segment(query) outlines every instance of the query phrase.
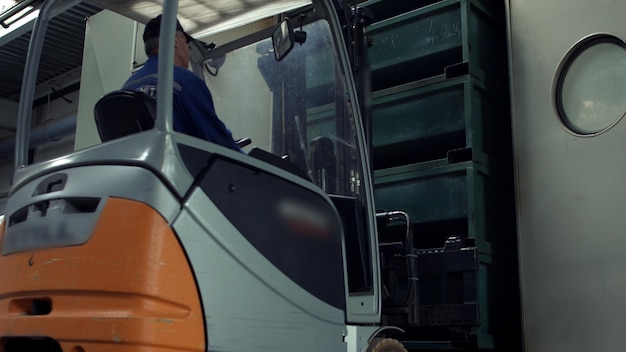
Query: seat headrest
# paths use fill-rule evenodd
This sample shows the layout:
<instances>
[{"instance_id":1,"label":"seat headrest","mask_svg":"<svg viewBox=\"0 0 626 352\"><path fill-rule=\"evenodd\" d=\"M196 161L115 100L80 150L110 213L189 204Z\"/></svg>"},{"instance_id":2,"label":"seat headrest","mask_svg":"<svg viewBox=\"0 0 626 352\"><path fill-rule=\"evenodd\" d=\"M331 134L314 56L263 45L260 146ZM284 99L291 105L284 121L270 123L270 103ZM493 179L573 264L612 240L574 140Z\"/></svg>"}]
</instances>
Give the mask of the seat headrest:
<instances>
[{"instance_id":1,"label":"seat headrest","mask_svg":"<svg viewBox=\"0 0 626 352\"><path fill-rule=\"evenodd\" d=\"M104 142L153 128L156 117L156 100L147 94L142 92L126 90L120 90L109 93L104 96L95 104L94 111L95 122L101 139Z\"/></svg>"}]
</instances>

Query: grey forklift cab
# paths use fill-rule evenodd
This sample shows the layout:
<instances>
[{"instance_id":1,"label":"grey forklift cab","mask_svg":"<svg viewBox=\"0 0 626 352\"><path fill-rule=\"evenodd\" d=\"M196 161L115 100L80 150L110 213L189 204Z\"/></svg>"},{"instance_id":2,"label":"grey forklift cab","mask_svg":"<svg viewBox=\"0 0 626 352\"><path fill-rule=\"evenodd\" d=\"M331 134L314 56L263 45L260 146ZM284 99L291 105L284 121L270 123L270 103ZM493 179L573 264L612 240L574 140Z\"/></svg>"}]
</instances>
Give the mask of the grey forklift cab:
<instances>
[{"instance_id":1,"label":"grey forklift cab","mask_svg":"<svg viewBox=\"0 0 626 352\"><path fill-rule=\"evenodd\" d=\"M253 150L246 155L172 130L173 46L176 18L200 27L220 13L221 1L164 0L163 7L142 1L94 1L98 5L144 22L162 11L157 104L136 97L124 100L114 92L114 109L104 107L96 113L103 143L49 161L28 165L28 133L35 80L48 20L65 1L44 1L32 34L20 103L15 172L1 235L0 282L0 351L209 351L318 351L404 351L402 345L394 339L380 339L382 332L393 328L382 327L379 254L370 165L353 71L366 67L356 59L362 44L356 35L346 44L344 33L359 34L361 21L348 19L354 13L340 1L250 1L235 4L246 9L229 18L230 28L248 24L257 12L274 22L214 49L195 44L195 70L229 109L228 114L240 117L243 125L249 124ZM129 118L136 130L121 130Z\"/></svg>"}]
</instances>

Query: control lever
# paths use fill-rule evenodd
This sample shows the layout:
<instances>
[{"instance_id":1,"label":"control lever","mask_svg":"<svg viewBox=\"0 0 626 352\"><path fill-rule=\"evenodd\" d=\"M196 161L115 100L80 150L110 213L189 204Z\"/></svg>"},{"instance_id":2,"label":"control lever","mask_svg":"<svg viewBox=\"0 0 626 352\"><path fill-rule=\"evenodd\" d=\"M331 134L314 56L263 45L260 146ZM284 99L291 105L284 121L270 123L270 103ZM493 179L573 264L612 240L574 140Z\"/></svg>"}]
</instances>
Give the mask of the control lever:
<instances>
[{"instance_id":1,"label":"control lever","mask_svg":"<svg viewBox=\"0 0 626 352\"><path fill-rule=\"evenodd\" d=\"M252 142L251 138L247 137L243 138L242 138L236 141L237 146L240 148L242 148L251 144Z\"/></svg>"}]
</instances>

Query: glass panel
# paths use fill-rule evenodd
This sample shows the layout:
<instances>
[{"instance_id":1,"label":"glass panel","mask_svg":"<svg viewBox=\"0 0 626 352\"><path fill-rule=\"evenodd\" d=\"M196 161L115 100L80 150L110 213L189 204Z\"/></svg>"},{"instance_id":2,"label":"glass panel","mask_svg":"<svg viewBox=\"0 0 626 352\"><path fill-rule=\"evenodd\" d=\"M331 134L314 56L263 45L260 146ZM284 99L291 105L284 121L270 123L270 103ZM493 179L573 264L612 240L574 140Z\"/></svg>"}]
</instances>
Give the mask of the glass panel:
<instances>
[{"instance_id":1,"label":"glass panel","mask_svg":"<svg viewBox=\"0 0 626 352\"><path fill-rule=\"evenodd\" d=\"M217 113L233 133L234 138L251 137L252 145L281 156L287 156L288 160L307 174L317 185L328 193L359 198L361 167L357 148L355 127L350 100L345 88L345 77L340 73L329 26L326 21L321 20L304 26L307 38L305 43L297 45L282 61L277 62L272 51L271 37L228 53L217 74L205 74L205 79L213 95Z\"/></svg>"},{"instance_id":2,"label":"glass panel","mask_svg":"<svg viewBox=\"0 0 626 352\"><path fill-rule=\"evenodd\" d=\"M626 111L626 51L622 46L609 42L602 42L587 47L584 51L574 58L569 67L562 83L561 97L565 123L577 133L586 134L592 134L600 132L610 127L623 116Z\"/></svg>"},{"instance_id":3,"label":"glass panel","mask_svg":"<svg viewBox=\"0 0 626 352\"><path fill-rule=\"evenodd\" d=\"M371 253L368 248L370 241L366 228L368 218L365 212L365 194L361 180L362 169L350 96L347 92L345 78L340 69L329 25L326 21L320 20L302 27L308 36L304 44L297 44L285 58L277 62L272 49L271 37L228 53L225 58L214 59L214 65L221 67L205 72L205 79L213 95L217 114L231 130L235 139L246 137L252 138L252 145L280 156L287 156L289 161L306 174L313 182L330 195L344 223L349 289L351 293L370 293L372 289Z\"/></svg>"}]
</instances>

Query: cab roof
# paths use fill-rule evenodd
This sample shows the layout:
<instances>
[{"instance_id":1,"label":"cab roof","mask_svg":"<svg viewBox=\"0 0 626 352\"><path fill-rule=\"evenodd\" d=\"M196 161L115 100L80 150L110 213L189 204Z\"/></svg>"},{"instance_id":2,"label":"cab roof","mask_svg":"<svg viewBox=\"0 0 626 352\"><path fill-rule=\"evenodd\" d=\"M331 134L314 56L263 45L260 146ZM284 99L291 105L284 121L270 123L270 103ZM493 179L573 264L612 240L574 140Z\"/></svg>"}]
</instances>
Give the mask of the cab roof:
<instances>
[{"instance_id":1,"label":"cab roof","mask_svg":"<svg viewBox=\"0 0 626 352\"><path fill-rule=\"evenodd\" d=\"M200 37L230 29L301 7L312 3L312 0L179 0L178 7L178 18L182 25L189 34ZM91 0L90 2L103 8L111 10L139 22L145 23L162 12L162 1L146 0Z\"/></svg>"}]
</instances>

